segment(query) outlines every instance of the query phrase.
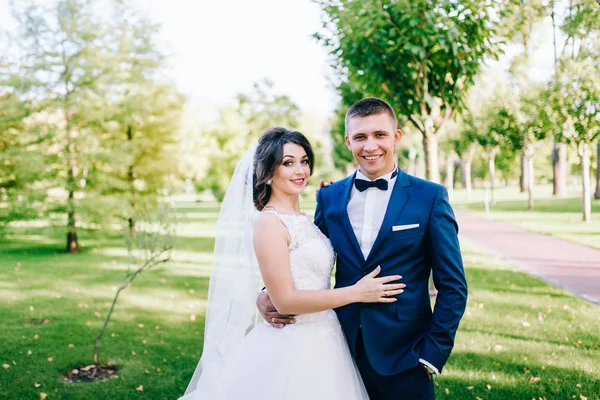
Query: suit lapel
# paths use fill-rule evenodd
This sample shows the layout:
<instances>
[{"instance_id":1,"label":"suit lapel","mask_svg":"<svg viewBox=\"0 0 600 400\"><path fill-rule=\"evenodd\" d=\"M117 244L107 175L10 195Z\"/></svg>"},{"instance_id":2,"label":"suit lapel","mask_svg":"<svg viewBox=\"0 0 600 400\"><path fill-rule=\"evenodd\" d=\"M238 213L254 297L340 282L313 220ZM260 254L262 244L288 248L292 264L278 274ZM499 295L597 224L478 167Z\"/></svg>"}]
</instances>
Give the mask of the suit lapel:
<instances>
[{"instance_id":1,"label":"suit lapel","mask_svg":"<svg viewBox=\"0 0 600 400\"><path fill-rule=\"evenodd\" d=\"M386 236L391 230L394 221L396 221L403 211L410 196L408 176L405 172L398 168L398 176L395 183L382 224L375 241L367 258L367 260L375 253L382 244Z\"/></svg>"},{"instance_id":2,"label":"suit lapel","mask_svg":"<svg viewBox=\"0 0 600 400\"><path fill-rule=\"evenodd\" d=\"M338 206L338 212L340 216L345 233L351 246L355 251L361 263L365 263L365 259L350 221L347 208L356 172L353 175L345 179L342 183L340 198L341 201L337 202Z\"/></svg>"}]
</instances>

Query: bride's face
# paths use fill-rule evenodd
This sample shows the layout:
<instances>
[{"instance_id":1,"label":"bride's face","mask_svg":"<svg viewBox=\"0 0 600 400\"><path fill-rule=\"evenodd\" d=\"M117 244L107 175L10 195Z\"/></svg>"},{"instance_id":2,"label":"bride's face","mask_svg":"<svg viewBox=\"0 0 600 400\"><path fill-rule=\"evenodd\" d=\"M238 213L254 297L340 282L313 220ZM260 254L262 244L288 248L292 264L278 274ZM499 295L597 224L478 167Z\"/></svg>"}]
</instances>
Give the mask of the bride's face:
<instances>
[{"instance_id":1,"label":"bride's face","mask_svg":"<svg viewBox=\"0 0 600 400\"><path fill-rule=\"evenodd\" d=\"M272 181L272 188L274 192L279 192L283 194L299 194L303 192L307 184L308 179L311 174L308 157L302 146L291 143L285 143L283 149L283 155L281 164L276 167Z\"/></svg>"}]
</instances>

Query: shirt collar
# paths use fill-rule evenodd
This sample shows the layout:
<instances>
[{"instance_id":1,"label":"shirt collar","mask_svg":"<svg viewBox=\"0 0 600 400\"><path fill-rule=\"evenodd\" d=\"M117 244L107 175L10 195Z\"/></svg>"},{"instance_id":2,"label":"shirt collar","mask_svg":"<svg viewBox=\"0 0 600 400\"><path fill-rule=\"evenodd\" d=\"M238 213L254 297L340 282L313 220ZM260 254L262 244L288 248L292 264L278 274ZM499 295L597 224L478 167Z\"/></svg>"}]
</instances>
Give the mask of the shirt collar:
<instances>
[{"instance_id":1,"label":"shirt collar","mask_svg":"<svg viewBox=\"0 0 600 400\"><path fill-rule=\"evenodd\" d=\"M393 173L398 170L397 169L397 164L395 164L395 169L386 174L381 176L374 179L370 179L365 176L365 175L361 173L359 169L357 169L357 171L355 179L360 179L368 181L373 181L379 179L383 179L389 182L396 179L397 175L392 178L391 178Z\"/></svg>"}]
</instances>

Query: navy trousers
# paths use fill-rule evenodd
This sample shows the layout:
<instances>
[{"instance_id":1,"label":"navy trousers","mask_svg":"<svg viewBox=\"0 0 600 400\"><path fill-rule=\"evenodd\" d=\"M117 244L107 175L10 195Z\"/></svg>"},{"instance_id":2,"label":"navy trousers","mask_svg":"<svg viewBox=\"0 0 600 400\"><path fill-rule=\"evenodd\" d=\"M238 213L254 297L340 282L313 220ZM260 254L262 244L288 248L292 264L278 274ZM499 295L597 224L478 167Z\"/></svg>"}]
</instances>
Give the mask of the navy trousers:
<instances>
[{"instance_id":1,"label":"navy trousers","mask_svg":"<svg viewBox=\"0 0 600 400\"><path fill-rule=\"evenodd\" d=\"M359 332L356 349L356 363L363 380L369 396L370 400L435 400L433 380L429 378L427 371L420 364L414 367L393 376L380 376L373 368L367 358L362 337L361 330Z\"/></svg>"}]
</instances>

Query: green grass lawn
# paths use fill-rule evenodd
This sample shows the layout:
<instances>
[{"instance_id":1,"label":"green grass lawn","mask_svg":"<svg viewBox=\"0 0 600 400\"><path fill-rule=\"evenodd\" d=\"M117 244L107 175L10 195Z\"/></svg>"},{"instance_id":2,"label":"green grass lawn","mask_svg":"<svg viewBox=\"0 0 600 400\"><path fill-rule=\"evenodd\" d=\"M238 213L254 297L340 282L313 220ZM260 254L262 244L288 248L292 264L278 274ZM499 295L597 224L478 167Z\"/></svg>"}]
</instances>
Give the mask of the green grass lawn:
<instances>
[{"instance_id":1,"label":"green grass lawn","mask_svg":"<svg viewBox=\"0 0 600 400\"><path fill-rule=\"evenodd\" d=\"M454 192L451 201L455 209L468 211L487 218L517 225L530 230L558 237L600 249L600 200L592 200L592 223L586 223L582 222L582 201L580 195L576 193L570 193L568 198L556 198L551 195L551 186L545 185L537 188L535 192L535 211L528 211L527 193L520 193L517 187L500 188L497 192L497 204L490 207L490 211L486 213L483 204L484 193L483 189L474 189L471 203L467 202L465 190L458 190Z\"/></svg>"},{"instance_id":2,"label":"green grass lawn","mask_svg":"<svg viewBox=\"0 0 600 400\"><path fill-rule=\"evenodd\" d=\"M59 252L63 245L62 233L46 228L24 229L2 241L0 248L0 362L0 399L40 399L40 393L47 393L47 399L175 399L182 394L201 354L204 310L218 205L213 204L184 204L180 209L177 249L172 262L142 276L122 294L101 348L101 359L119 364L120 368L113 379L94 383L67 384L62 377L68 371L91 363L94 338L127 262L121 239L117 235L107 237L91 232L81 232L82 253L70 255ZM464 256L470 287L468 309L458 334L455 350L441 377L436 380L438 397L442 399L584 399L600 399L600 309L492 258L463 243ZM309 202L306 211L312 212Z\"/></svg>"}]
</instances>

